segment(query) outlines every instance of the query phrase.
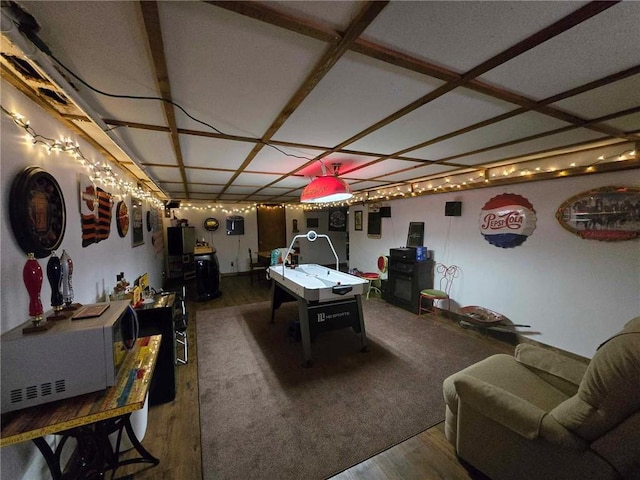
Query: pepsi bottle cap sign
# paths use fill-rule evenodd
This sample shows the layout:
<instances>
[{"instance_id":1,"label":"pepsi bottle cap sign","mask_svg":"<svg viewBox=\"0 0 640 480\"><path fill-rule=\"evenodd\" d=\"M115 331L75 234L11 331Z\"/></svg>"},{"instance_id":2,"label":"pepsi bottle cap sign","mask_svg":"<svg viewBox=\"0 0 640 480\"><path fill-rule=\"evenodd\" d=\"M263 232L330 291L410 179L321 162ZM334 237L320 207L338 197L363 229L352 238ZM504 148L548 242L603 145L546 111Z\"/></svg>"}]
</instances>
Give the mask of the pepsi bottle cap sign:
<instances>
[{"instance_id":1,"label":"pepsi bottle cap sign","mask_svg":"<svg viewBox=\"0 0 640 480\"><path fill-rule=\"evenodd\" d=\"M482 208L479 223L481 233L490 244L503 248L511 248L522 244L533 232L536 226L536 213L530 202L525 198L516 194L502 194L490 199Z\"/></svg>"}]
</instances>

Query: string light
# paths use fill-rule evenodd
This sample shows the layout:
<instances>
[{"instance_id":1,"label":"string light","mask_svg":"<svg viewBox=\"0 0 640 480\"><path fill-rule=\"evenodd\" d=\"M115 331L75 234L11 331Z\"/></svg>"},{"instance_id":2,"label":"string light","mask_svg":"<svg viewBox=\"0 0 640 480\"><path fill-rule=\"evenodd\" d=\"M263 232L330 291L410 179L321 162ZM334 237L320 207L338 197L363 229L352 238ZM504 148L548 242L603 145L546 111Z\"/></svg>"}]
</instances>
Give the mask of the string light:
<instances>
[{"instance_id":1,"label":"string light","mask_svg":"<svg viewBox=\"0 0 640 480\"><path fill-rule=\"evenodd\" d=\"M24 130L27 144L31 146L42 146L49 155L61 152L66 153L72 157L88 170L89 176L92 182L99 183L119 190L121 194L129 194L135 197L146 199L157 207L163 207L163 201L153 196L152 192L144 188L140 184L136 184L119 179L117 174L108 163L93 160L84 156L78 143L69 138L58 140L38 134L30 125L30 121L20 114L11 112L0 106L2 112L9 116L17 126Z\"/></svg>"},{"instance_id":2,"label":"string light","mask_svg":"<svg viewBox=\"0 0 640 480\"><path fill-rule=\"evenodd\" d=\"M607 156L601 155L594 161L580 165L573 160L561 169L557 164L545 165L531 165L533 161L527 162L528 166L518 168L514 165L508 165L500 167L488 168L472 174L465 173L452 177L448 176L437 179L432 179L419 182L414 182L407 186L391 186L381 189L355 193L352 199L338 205L346 205L361 204L384 200L394 199L398 197L410 197L432 193L439 193L488 184L492 180L517 177L531 177L541 174L547 174L556 172L560 176L568 176L572 169L578 169L582 172L592 173L598 171L595 167L599 164L632 160L637 159L637 151L633 149ZM549 162L549 158L534 161L536 163L544 163ZM321 209L337 205L335 204L328 204L317 207ZM555 158L553 161L558 162Z\"/></svg>"}]
</instances>

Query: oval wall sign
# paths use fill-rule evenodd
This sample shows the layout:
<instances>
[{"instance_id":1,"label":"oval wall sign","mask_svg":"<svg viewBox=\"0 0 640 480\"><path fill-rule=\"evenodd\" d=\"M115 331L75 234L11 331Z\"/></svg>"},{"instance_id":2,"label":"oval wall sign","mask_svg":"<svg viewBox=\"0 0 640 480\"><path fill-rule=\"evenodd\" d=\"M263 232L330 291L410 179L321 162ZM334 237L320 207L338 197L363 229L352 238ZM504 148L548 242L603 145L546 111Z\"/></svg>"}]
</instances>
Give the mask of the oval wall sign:
<instances>
[{"instance_id":1,"label":"oval wall sign","mask_svg":"<svg viewBox=\"0 0 640 480\"><path fill-rule=\"evenodd\" d=\"M640 188L634 187L620 187L610 186L583 192L568 199L561 205L556 213L556 217L561 226L570 232L584 239L588 239L604 241L623 241L640 237Z\"/></svg>"},{"instance_id":2,"label":"oval wall sign","mask_svg":"<svg viewBox=\"0 0 640 480\"><path fill-rule=\"evenodd\" d=\"M479 223L481 233L490 244L503 248L511 248L522 244L532 233L536 226L536 213L530 202L525 198L516 194L502 194L490 199L482 208Z\"/></svg>"}]
</instances>

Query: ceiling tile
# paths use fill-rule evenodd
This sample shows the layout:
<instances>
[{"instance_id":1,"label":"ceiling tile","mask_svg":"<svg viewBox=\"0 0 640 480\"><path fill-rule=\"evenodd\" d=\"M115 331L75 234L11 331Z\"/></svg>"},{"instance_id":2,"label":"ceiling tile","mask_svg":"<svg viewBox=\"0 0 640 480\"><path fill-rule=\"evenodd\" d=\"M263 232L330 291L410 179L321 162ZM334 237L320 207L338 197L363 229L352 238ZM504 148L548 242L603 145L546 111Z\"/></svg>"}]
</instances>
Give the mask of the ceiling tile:
<instances>
[{"instance_id":1,"label":"ceiling tile","mask_svg":"<svg viewBox=\"0 0 640 480\"><path fill-rule=\"evenodd\" d=\"M353 53L348 53L337 63L274 136L277 140L302 142L331 148L367 128L371 124L388 116L442 84L442 82Z\"/></svg>"},{"instance_id":2,"label":"ceiling tile","mask_svg":"<svg viewBox=\"0 0 640 480\"><path fill-rule=\"evenodd\" d=\"M364 33L364 38L432 63L444 66L459 72L465 72L503 51L582 6L586 2L533 2L511 1L489 2L467 1L443 1L407 2L397 1L389 4Z\"/></svg>"},{"instance_id":3,"label":"ceiling tile","mask_svg":"<svg viewBox=\"0 0 640 480\"><path fill-rule=\"evenodd\" d=\"M640 2L620 2L596 16L543 43L537 47L484 74L480 79L536 99L543 99L640 64L640 28L638 28L638 19L640 15ZM554 9L560 3L553 2Z\"/></svg>"},{"instance_id":4,"label":"ceiling tile","mask_svg":"<svg viewBox=\"0 0 640 480\"><path fill-rule=\"evenodd\" d=\"M561 101L551 104L551 106L574 114L582 117L588 119L598 118L618 111L622 111L630 108L640 106L640 74L638 74L627 78ZM638 47L640 50L640 42Z\"/></svg>"},{"instance_id":5,"label":"ceiling tile","mask_svg":"<svg viewBox=\"0 0 640 480\"><path fill-rule=\"evenodd\" d=\"M440 97L416 110L350 145L349 148L367 151L383 152L389 154L394 153L464 127L510 111L516 108L512 104L479 94L468 89L458 88Z\"/></svg>"}]
</instances>

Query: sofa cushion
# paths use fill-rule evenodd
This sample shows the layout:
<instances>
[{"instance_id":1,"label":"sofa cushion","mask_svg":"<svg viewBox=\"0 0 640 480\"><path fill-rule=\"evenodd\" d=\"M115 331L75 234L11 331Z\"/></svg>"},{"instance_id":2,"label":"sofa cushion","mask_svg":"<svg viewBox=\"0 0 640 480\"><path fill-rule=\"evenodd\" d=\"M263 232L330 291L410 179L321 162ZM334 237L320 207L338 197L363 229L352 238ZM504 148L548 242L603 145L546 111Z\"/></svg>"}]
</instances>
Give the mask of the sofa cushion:
<instances>
[{"instance_id":1,"label":"sofa cushion","mask_svg":"<svg viewBox=\"0 0 640 480\"><path fill-rule=\"evenodd\" d=\"M576 395L563 402L551 411L551 415L560 423L586 440L592 441L614 428L634 413L640 411L640 317L628 322L622 331L602 344L590 362Z\"/></svg>"}]
</instances>

